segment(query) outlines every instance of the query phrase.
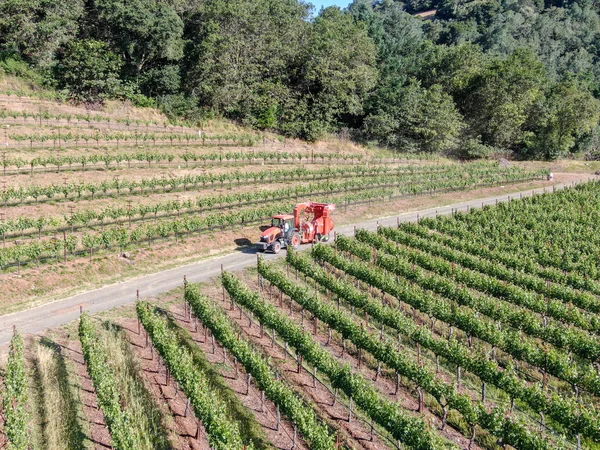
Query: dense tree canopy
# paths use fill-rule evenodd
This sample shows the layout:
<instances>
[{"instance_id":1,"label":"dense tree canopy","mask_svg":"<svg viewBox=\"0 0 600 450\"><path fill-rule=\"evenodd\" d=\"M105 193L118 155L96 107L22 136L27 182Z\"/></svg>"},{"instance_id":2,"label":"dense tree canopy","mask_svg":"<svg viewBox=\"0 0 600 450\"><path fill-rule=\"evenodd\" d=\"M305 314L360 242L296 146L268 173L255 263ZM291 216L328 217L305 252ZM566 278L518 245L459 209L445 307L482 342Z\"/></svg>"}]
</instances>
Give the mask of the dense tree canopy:
<instances>
[{"instance_id":1,"label":"dense tree canopy","mask_svg":"<svg viewBox=\"0 0 600 450\"><path fill-rule=\"evenodd\" d=\"M127 98L139 104L158 103L167 114L196 119L221 115L259 129L272 129L288 135L313 140L341 129L349 129L356 138L404 151L444 152L471 159L509 150L519 157L553 159L575 152L600 155L600 44L600 7L591 0L488 0L480 3L468 0L354 0L346 10L334 7L316 11L306 0L5 0L0 3L0 58L24 60L50 84L78 101L102 101L109 98ZM435 8L433 20L424 20L416 13Z\"/></svg>"}]
</instances>

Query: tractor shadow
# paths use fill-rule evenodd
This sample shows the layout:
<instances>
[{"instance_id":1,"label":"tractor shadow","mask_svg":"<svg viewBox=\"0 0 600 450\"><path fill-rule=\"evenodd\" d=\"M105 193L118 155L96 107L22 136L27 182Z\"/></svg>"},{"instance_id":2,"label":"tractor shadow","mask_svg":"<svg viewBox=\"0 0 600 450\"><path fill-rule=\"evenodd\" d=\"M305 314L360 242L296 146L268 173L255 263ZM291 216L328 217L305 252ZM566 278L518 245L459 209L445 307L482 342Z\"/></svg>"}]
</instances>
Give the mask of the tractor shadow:
<instances>
[{"instance_id":1,"label":"tractor shadow","mask_svg":"<svg viewBox=\"0 0 600 450\"><path fill-rule=\"evenodd\" d=\"M236 246L236 251L247 254L256 254L258 251L257 247L255 246L253 242L246 238L239 238L234 240L234 242Z\"/></svg>"}]
</instances>

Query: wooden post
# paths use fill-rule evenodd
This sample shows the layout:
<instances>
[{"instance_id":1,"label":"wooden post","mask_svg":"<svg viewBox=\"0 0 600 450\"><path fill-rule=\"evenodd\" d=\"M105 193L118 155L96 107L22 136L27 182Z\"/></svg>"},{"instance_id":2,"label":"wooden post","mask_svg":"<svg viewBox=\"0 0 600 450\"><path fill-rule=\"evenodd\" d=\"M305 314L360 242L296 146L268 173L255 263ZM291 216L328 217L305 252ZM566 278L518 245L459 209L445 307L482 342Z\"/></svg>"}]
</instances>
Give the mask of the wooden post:
<instances>
[{"instance_id":1,"label":"wooden post","mask_svg":"<svg viewBox=\"0 0 600 450\"><path fill-rule=\"evenodd\" d=\"M348 423L351 423L353 410L353 399L354 398L350 397L349 414L348 419Z\"/></svg>"},{"instance_id":2,"label":"wooden post","mask_svg":"<svg viewBox=\"0 0 600 450\"><path fill-rule=\"evenodd\" d=\"M292 449L294 449L296 448L297 434L297 426L295 423L294 425L293 440Z\"/></svg>"},{"instance_id":3,"label":"wooden post","mask_svg":"<svg viewBox=\"0 0 600 450\"><path fill-rule=\"evenodd\" d=\"M276 418L277 422L276 427L276 431L279 431L280 429L281 420L280 409L279 405L277 405L276 414Z\"/></svg>"},{"instance_id":4,"label":"wooden post","mask_svg":"<svg viewBox=\"0 0 600 450\"><path fill-rule=\"evenodd\" d=\"M443 408L444 413L442 419L442 426L441 424L440 430L444 430L447 423L447 421L449 410L448 405L444 405Z\"/></svg>"}]
</instances>

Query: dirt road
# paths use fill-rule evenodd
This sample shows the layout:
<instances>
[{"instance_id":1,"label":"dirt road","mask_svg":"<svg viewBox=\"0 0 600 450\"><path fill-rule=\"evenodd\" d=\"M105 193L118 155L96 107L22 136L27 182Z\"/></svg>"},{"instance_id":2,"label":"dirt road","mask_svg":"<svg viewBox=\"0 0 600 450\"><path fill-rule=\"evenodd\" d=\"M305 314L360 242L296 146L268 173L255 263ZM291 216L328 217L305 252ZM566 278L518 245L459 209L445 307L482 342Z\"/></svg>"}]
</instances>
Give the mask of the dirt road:
<instances>
[{"instance_id":1,"label":"dirt road","mask_svg":"<svg viewBox=\"0 0 600 450\"><path fill-rule=\"evenodd\" d=\"M151 297L174 289L182 285L184 274L190 282L204 282L218 275L222 266L229 271L238 271L255 264L257 256L254 248L242 251L141 277L80 294L35 308L0 317L0 345L7 344L12 334L12 327L16 326L22 333L38 333L47 329L61 326L78 318L81 308L92 313L103 311L127 304L135 302L138 288L141 297ZM355 227L376 230L378 224L385 226L393 226L399 221L416 221L418 217L431 217L436 215L451 214L453 210L465 211L469 208L475 208L507 201L516 198L529 196L554 189L562 189L564 184L557 184L553 186L480 199L414 212L358 223L354 225L343 226L336 229L337 234L352 235ZM278 255L266 254L267 259L281 258L285 256L285 250ZM311 246L304 246L305 250Z\"/></svg>"}]
</instances>

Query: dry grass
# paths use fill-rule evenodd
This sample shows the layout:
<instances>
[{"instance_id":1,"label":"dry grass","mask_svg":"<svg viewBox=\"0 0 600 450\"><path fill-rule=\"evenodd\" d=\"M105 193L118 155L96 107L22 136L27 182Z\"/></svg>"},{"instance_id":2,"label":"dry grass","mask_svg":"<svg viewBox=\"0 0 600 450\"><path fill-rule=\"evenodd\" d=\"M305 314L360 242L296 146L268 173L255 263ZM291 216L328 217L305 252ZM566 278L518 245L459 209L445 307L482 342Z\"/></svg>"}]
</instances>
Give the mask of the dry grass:
<instances>
[{"instance_id":1,"label":"dry grass","mask_svg":"<svg viewBox=\"0 0 600 450\"><path fill-rule=\"evenodd\" d=\"M131 419L131 429L137 436L138 450L166 450L172 448L171 440L168 433L167 414L156 404L143 379L140 375L140 365L133 354L131 347L119 327L110 322L105 322L102 331L98 333L100 344L104 347L109 358L109 363L115 373L116 383L121 388L121 399L122 407L127 410Z\"/></svg>"},{"instance_id":2,"label":"dry grass","mask_svg":"<svg viewBox=\"0 0 600 450\"><path fill-rule=\"evenodd\" d=\"M87 438L86 422L83 418L80 393L77 385L72 378L73 371L68 369L66 360L61 353L61 346L48 339L44 338L40 341L35 341L32 350L32 381L31 385L32 393L32 441L35 449L63 449L80 450L92 448L91 442Z\"/></svg>"}]
</instances>

